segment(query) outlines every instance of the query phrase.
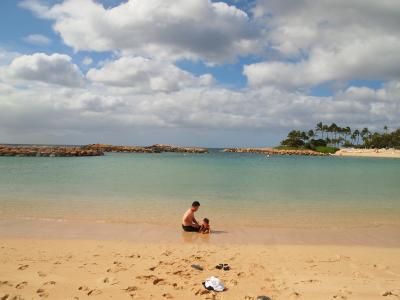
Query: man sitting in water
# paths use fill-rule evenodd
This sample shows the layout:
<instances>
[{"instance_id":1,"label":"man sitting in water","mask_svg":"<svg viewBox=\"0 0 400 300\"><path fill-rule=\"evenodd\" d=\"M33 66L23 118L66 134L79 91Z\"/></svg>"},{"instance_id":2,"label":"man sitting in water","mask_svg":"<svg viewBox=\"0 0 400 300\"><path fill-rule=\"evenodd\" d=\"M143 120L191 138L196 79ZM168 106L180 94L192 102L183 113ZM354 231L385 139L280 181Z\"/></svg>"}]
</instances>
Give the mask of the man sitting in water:
<instances>
[{"instance_id":1,"label":"man sitting in water","mask_svg":"<svg viewBox=\"0 0 400 300\"><path fill-rule=\"evenodd\" d=\"M188 210L187 210L183 216L182 223L182 227L184 231L191 232L198 232L200 226L195 218L194 213L199 209L200 205L201 204L197 201L194 201L192 204L191 208Z\"/></svg>"}]
</instances>

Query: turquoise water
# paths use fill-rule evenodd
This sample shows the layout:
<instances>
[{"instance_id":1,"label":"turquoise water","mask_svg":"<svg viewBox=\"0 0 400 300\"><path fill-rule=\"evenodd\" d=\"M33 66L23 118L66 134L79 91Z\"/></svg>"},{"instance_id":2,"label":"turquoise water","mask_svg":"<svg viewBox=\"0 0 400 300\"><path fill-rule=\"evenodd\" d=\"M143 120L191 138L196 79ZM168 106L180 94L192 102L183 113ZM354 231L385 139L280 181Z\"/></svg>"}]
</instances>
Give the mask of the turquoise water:
<instances>
[{"instance_id":1,"label":"turquoise water","mask_svg":"<svg viewBox=\"0 0 400 300\"><path fill-rule=\"evenodd\" d=\"M223 153L214 150L211 154L187 154L173 153L151 154L108 153L102 157L37 158L33 157L0 157L0 200L1 218L17 217L95 220L118 222L162 224L179 224L182 214L192 201L199 200L202 204L197 216L210 218L212 223L220 225L229 224L264 226L364 226L380 224L400 224L400 160L392 159L333 157L273 156L268 158L263 155L253 154Z\"/></svg>"}]
</instances>

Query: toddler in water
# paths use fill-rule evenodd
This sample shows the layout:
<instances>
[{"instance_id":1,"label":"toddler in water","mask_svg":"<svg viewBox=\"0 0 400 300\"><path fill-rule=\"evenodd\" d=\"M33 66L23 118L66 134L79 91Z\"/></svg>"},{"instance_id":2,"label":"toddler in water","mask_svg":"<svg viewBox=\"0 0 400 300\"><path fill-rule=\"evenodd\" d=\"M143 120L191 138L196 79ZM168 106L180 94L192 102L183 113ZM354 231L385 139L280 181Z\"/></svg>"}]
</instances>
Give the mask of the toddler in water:
<instances>
[{"instance_id":1,"label":"toddler in water","mask_svg":"<svg viewBox=\"0 0 400 300\"><path fill-rule=\"evenodd\" d=\"M203 222L199 229L199 233L208 234L212 233L211 232L211 231L209 223L209 219L205 218L204 217Z\"/></svg>"}]
</instances>

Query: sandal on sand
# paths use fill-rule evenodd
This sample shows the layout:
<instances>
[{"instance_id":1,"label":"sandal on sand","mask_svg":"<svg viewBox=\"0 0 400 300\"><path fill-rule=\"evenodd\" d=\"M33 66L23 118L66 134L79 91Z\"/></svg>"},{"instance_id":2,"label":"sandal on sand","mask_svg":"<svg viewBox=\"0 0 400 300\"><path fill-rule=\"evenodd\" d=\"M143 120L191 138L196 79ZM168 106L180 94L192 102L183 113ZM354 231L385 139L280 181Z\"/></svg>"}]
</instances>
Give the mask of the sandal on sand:
<instances>
[{"instance_id":1,"label":"sandal on sand","mask_svg":"<svg viewBox=\"0 0 400 300\"><path fill-rule=\"evenodd\" d=\"M211 286L207 286L206 287L205 282L202 282L203 287L208 290L212 291L215 289Z\"/></svg>"},{"instance_id":2,"label":"sandal on sand","mask_svg":"<svg viewBox=\"0 0 400 300\"><path fill-rule=\"evenodd\" d=\"M197 270L202 271L204 270L202 266L194 264L192 264L191 267Z\"/></svg>"},{"instance_id":3,"label":"sandal on sand","mask_svg":"<svg viewBox=\"0 0 400 300\"><path fill-rule=\"evenodd\" d=\"M230 266L227 264L223 264L223 270L226 271L230 270Z\"/></svg>"},{"instance_id":4,"label":"sandal on sand","mask_svg":"<svg viewBox=\"0 0 400 300\"><path fill-rule=\"evenodd\" d=\"M219 264L214 268L218 269L222 269L224 266L224 264Z\"/></svg>"}]
</instances>

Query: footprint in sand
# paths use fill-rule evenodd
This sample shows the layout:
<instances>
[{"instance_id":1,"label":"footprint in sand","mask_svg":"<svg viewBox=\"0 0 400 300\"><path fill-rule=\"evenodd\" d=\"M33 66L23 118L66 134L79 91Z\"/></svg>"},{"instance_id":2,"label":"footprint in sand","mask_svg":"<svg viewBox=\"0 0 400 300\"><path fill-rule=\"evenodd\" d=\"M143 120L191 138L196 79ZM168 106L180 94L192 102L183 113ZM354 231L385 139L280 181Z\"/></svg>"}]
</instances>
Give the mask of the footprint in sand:
<instances>
[{"instance_id":1,"label":"footprint in sand","mask_svg":"<svg viewBox=\"0 0 400 300\"><path fill-rule=\"evenodd\" d=\"M179 270L172 273L174 275L180 275L184 272L181 270Z\"/></svg>"},{"instance_id":2,"label":"footprint in sand","mask_svg":"<svg viewBox=\"0 0 400 300\"><path fill-rule=\"evenodd\" d=\"M174 298L171 294L167 293L164 293L162 296L165 298L169 299L173 299Z\"/></svg>"},{"instance_id":3,"label":"footprint in sand","mask_svg":"<svg viewBox=\"0 0 400 300\"><path fill-rule=\"evenodd\" d=\"M232 279L231 281L230 279L230 284L234 286L238 285L238 281Z\"/></svg>"},{"instance_id":4,"label":"footprint in sand","mask_svg":"<svg viewBox=\"0 0 400 300\"><path fill-rule=\"evenodd\" d=\"M117 267L114 267L107 269L107 272L110 273L116 273L128 270L126 268L119 266L115 266Z\"/></svg>"},{"instance_id":5,"label":"footprint in sand","mask_svg":"<svg viewBox=\"0 0 400 300\"><path fill-rule=\"evenodd\" d=\"M18 268L18 270L24 270L30 266L28 265L20 265Z\"/></svg>"},{"instance_id":6,"label":"footprint in sand","mask_svg":"<svg viewBox=\"0 0 400 300\"><path fill-rule=\"evenodd\" d=\"M211 291L202 289L198 289L195 293L196 297L198 295L206 295L211 293Z\"/></svg>"},{"instance_id":7,"label":"footprint in sand","mask_svg":"<svg viewBox=\"0 0 400 300\"><path fill-rule=\"evenodd\" d=\"M0 281L0 286L3 286L4 285L12 287L13 285L8 281Z\"/></svg>"},{"instance_id":8,"label":"footprint in sand","mask_svg":"<svg viewBox=\"0 0 400 300\"><path fill-rule=\"evenodd\" d=\"M47 298L49 295L49 293L45 290L41 288L40 288L36 290L36 293L40 296L38 297Z\"/></svg>"},{"instance_id":9,"label":"footprint in sand","mask_svg":"<svg viewBox=\"0 0 400 300\"><path fill-rule=\"evenodd\" d=\"M185 288L182 286L179 287L177 283L173 283L171 284L174 289L177 290L182 290Z\"/></svg>"},{"instance_id":10,"label":"footprint in sand","mask_svg":"<svg viewBox=\"0 0 400 300\"><path fill-rule=\"evenodd\" d=\"M46 282L42 285L54 285L57 283L54 281L49 281L47 282Z\"/></svg>"},{"instance_id":11,"label":"footprint in sand","mask_svg":"<svg viewBox=\"0 0 400 300\"><path fill-rule=\"evenodd\" d=\"M115 285L119 283L120 282L116 279L112 277L104 277L106 278L102 278L99 280L102 284L111 285Z\"/></svg>"},{"instance_id":12,"label":"footprint in sand","mask_svg":"<svg viewBox=\"0 0 400 300\"><path fill-rule=\"evenodd\" d=\"M28 283L25 281L23 282L22 282L16 285L15 288L20 289L22 289L26 287Z\"/></svg>"},{"instance_id":13,"label":"footprint in sand","mask_svg":"<svg viewBox=\"0 0 400 300\"><path fill-rule=\"evenodd\" d=\"M387 291L383 293L382 296L386 297L387 296L399 296L399 295L391 291Z\"/></svg>"},{"instance_id":14,"label":"footprint in sand","mask_svg":"<svg viewBox=\"0 0 400 300\"><path fill-rule=\"evenodd\" d=\"M128 269L124 267L123 267L121 262L115 261L112 263L115 265L111 268L107 269L107 272L116 273L123 271L125 271Z\"/></svg>"},{"instance_id":15,"label":"footprint in sand","mask_svg":"<svg viewBox=\"0 0 400 300\"><path fill-rule=\"evenodd\" d=\"M169 256L173 253L171 251L167 250L162 253L160 254L164 256Z\"/></svg>"},{"instance_id":16,"label":"footprint in sand","mask_svg":"<svg viewBox=\"0 0 400 300\"><path fill-rule=\"evenodd\" d=\"M139 289L135 286L128 286L127 288L123 289L124 291L129 292L133 292L138 290Z\"/></svg>"},{"instance_id":17,"label":"footprint in sand","mask_svg":"<svg viewBox=\"0 0 400 300\"><path fill-rule=\"evenodd\" d=\"M290 299L296 299L302 295L298 292L296 291L292 292L292 294L290 295Z\"/></svg>"},{"instance_id":18,"label":"footprint in sand","mask_svg":"<svg viewBox=\"0 0 400 300\"><path fill-rule=\"evenodd\" d=\"M153 285L156 285L162 282L164 282L164 279L159 278L155 278L157 279L153 280Z\"/></svg>"},{"instance_id":19,"label":"footprint in sand","mask_svg":"<svg viewBox=\"0 0 400 300\"><path fill-rule=\"evenodd\" d=\"M97 289L93 289L91 290L87 293L88 296L92 296L101 294L103 292Z\"/></svg>"},{"instance_id":20,"label":"footprint in sand","mask_svg":"<svg viewBox=\"0 0 400 300\"><path fill-rule=\"evenodd\" d=\"M40 277L44 277L48 275L47 274L41 271L38 271L37 273Z\"/></svg>"},{"instance_id":21,"label":"footprint in sand","mask_svg":"<svg viewBox=\"0 0 400 300\"><path fill-rule=\"evenodd\" d=\"M239 272L238 274L237 272L237 277L241 278L241 277L245 276L245 273L243 272Z\"/></svg>"},{"instance_id":22,"label":"footprint in sand","mask_svg":"<svg viewBox=\"0 0 400 300\"><path fill-rule=\"evenodd\" d=\"M103 292L97 289L91 289L87 286L81 286L77 289L84 292L87 292L87 295L90 296L98 295L102 293Z\"/></svg>"}]
</instances>

